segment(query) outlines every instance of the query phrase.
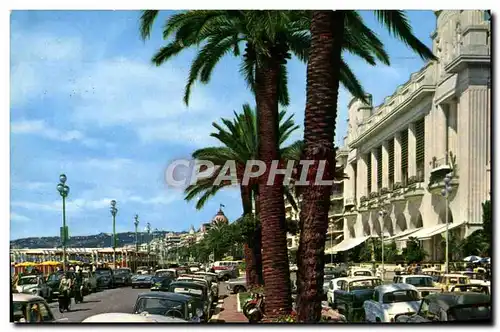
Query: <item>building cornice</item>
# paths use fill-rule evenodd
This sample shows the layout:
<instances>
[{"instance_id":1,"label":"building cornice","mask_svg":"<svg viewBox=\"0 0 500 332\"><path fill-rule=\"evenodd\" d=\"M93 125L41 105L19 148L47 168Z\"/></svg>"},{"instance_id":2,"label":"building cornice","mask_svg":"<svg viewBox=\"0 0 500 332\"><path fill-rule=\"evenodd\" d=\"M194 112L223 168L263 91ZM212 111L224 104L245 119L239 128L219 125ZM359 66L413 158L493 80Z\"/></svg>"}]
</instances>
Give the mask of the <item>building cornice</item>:
<instances>
[{"instance_id":1,"label":"building cornice","mask_svg":"<svg viewBox=\"0 0 500 332\"><path fill-rule=\"evenodd\" d=\"M446 71L452 73L457 73L463 70L468 66L477 65L483 65L490 66L491 58L489 55L468 55L464 54L457 57L444 67Z\"/></svg>"}]
</instances>

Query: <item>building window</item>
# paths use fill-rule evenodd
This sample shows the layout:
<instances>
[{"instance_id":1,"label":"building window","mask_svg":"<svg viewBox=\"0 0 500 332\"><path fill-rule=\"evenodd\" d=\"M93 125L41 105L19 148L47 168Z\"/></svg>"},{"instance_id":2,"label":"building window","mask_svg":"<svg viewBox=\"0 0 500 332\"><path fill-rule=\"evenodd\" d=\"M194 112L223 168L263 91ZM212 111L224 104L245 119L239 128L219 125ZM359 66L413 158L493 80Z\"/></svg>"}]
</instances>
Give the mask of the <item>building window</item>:
<instances>
[{"instance_id":1,"label":"building window","mask_svg":"<svg viewBox=\"0 0 500 332\"><path fill-rule=\"evenodd\" d=\"M377 167L377 188L375 189L380 190L382 187L382 182L383 184L382 178L383 180L382 165L382 146L379 147L375 149L376 153Z\"/></svg>"},{"instance_id":2,"label":"building window","mask_svg":"<svg viewBox=\"0 0 500 332\"><path fill-rule=\"evenodd\" d=\"M419 182L424 182L424 174L425 152L425 124L423 118L415 123L416 139L416 149L415 153L416 163L416 172L417 178Z\"/></svg>"},{"instance_id":3,"label":"building window","mask_svg":"<svg viewBox=\"0 0 500 332\"><path fill-rule=\"evenodd\" d=\"M401 176L403 186L407 186L408 174L408 129L407 129L401 132Z\"/></svg>"},{"instance_id":4,"label":"building window","mask_svg":"<svg viewBox=\"0 0 500 332\"><path fill-rule=\"evenodd\" d=\"M371 192L371 188L372 170L371 166L372 166L371 158L371 154L369 153L365 155L365 157L367 168L367 194L370 194Z\"/></svg>"},{"instance_id":5,"label":"building window","mask_svg":"<svg viewBox=\"0 0 500 332\"><path fill-rule=\"evenodd\" d=\"M388 167L389 175L388 183L389 185L389 189L392 190L393 189L394 181L394 138L392 138L388 143L388 155L389 163Z\"/></svg>"}]
</instances>

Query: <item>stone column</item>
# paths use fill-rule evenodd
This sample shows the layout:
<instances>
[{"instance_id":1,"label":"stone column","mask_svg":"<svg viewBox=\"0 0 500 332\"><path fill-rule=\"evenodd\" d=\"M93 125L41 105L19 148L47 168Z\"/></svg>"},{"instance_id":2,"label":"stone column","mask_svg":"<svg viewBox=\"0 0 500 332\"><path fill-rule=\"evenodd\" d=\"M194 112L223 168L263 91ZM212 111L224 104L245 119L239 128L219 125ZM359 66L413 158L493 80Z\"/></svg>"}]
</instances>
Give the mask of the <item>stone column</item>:
<instances>
[{"instance_id":1,"label":"stone column","mask_svg":"<svg viewBox=\"0 0 500 332\"><path fill-rule=\"evenodd\" d=\"M430 175L432 168L432 160L435 155L434 151L434 147L433 130L434 123L432 115L432 112L425 115L424 123L425 127L425 134L424 138L425 142L424 144L425 148L424 153L425 158L424 167L424 182L427 183L429 182Z\"/></svg>"},{"instance_id":2,"label":"stone column","mask_svg":"<svg viewBox=\"0 0 500 332\"><path fill-rule=\"evenodd\" d=\"M416 138L415 123L411 123L409 126L408 131L408 178L413 177L411 176L416 176Z\"/></svg>"},{"instance_id":3,"label":"stone column","mask_svg":"<svg viewBox=\"0 0 500 332\"><path fill-rule=\"evenodd\" d=\"M359 205L360 201L361 196L368 196L366 183L367 175L367 164L364 155L358 155L356 165L357 165L356 184L356 191L357 195L356 196L357 202Z\"/></svg>"},{"instance_id":4,"label":"stone column","mask_svg":"<svg viewBox=\"0 0 500 332\"><path fill-rule=\"evenodd\" d=\"M377 157L377 149L372 149L370 153L371 163L371 192L375 192L381 189L377 187L377 172L378 168Z\"/></svg>"},{"instance_id":5,"label":"stone column","mask_svg":"<svg viewBox=\"0 0 500 332\"><path fill-rule=\"evenodd\" d=\"M383 143L381 151L382 155L382 187L384 188L388 188L389 186L389 152L388 147L389 141L385 140Z\"/></svg>"},{"instance_id":6,"label":"stone column","mask_svg":"<svg viewBox=\"0 0 500 332\"><path fill-rule=\"evenodd\" d=\"M397 132L394 138L394 182L397 183L401 183L402 181L402 174L401 169L402 159L401 138L401 133Z\"/></svg>"},{"instance_id":7,"label":"stone column","mask_svg":"<svg viewBox=\"0 0 500 332\"><path fill-rule=\"evenodd\" d=\"M448 106L448 122L447 127L448 131L447 136L447 150L455 155L457 154L458 150L458 145L457 147L458 139L457 132L458 128L457 115L457 106L458 106L456 102L451 102Z\"/></svg>"},{"instance_id":8,"label":"stone column","mask_svg":"<svg viewBox=\"0 0 500 332\"><path fill-rule=\"evenodd\" d=\"M350 161L346 166L345 169L346 174L349 178L344 180L344 191L343 196L344 194L344 200L354 198L355 194L355 189L356 191L355 184L356 183L353 165Z\"/></svg>"},{"instance_id":9,"label":"stone column","mask_svg":"<svg viewBox=\"0 0 500 332\"><path fill-rule=\"evenodd\" d=\"M448 133L447 126L448 128L447 117L447 104L442 104L437 106L435 110L435 114L434 121L435 119L434 130L434 142L433 142L437 160L438 160L439 164L444 164L444 158L447 158L447 153Z\"/></svg>"}]
</instances>

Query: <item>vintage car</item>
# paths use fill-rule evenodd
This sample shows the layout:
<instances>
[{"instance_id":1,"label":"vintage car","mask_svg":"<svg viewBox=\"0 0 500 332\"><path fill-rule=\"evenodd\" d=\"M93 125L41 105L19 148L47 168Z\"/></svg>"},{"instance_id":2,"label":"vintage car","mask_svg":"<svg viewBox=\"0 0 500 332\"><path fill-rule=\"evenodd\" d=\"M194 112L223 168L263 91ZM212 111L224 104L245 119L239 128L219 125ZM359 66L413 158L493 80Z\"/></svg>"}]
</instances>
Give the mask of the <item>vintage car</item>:
<instances>
[{"instance_id":1,"label":"vintage car","mask_svg":"<svg viewBox=\"0 0 500 332\"><path fill-rule=\"evenodd\" d=\"M491 294L491 290L490 285L479 284L473 283L469 283L471 284L458 284L451 286L450 292L472 292L481 293L489 295Z\"/></svg>"},{"instance_id":2,"label":"vintage car","mask_svg":"<svg viewBox=\"0 0 500 332\"><path fill-rule=\"evenodd\" d=\"M188 281L198 283L204 285L206 288L207 286L208 293L209 300L213 302L214 300L211 288L211 283L209 283L206 279L199 277L201 276L185 275L181 275L178 279L177 277L177 281Z\"/></svg>"},{"instance_id":3,"label":"vintage car","mask_svg":"<svg viewBox=\"0 0 500 332\"><path fill-rule=\"evenodd\" d=\"M33 295L40 296L46 299L51 300L53 295L52 290L47 284L44 277L41 275L29 275L19 278L17 283L16 290L20 293L30 294Z\"/></svg>"},{"instance_id":4,"label":"vintage car","mask_svg":"<svg viewBox=\"0 0 500 332\"><path fill-rule=\"evenodd\" d=\"M247 288L246 277L242 277L228 281L226 286L230 293L235 294L242 292L246 292Z\"/></svg>"},{"instance_id":5,"label":"vintage car","mask_svg":"<svg viewBox=\"0 0 500 332\"><path fill-rule=\"evenodd\" d=\"M142 274L141 275L137 275L133 280L132 278L132 288L149 288L154 284L152 275Z\"/></svg>"},{"instance_id":6,"label":"vintage car","mask_svg":"<svg viewBox=\"0 0 500 332\"><path fill-rule=\"evenodd\" d=\"M466 284L470 283L470 279L468 277L461 274L444 274L440 276L439 275L437 282L435 283L435 287L437 287L441 289L441 291L446 292L450 290L453 285L460 284Z\"/></svg>"},{"instance_id":7,"label":"vintage car","mask_svg":"<svg viewBox=\"0 0 500 332\"><path fill-rule=\"evenodd\" d=\"M175 280L174 279L168 278L164 278L157 282L154 282L151 287L151 291L158 291L167 292L171 283Z\"/></svg>"},{"instance_id":8,"label":"vintage car","mask_svg":"<svg viewBox=\"0 0 500 332\"><path fill-rule=\"evenodd\" d=\"M113 271L114 281L114 285L117 286L128 286L132 284L132 279L131 281L132 274L130 269L128 268L118 268Z\"/></svg>"},{"instance_id":9,"label":"vintage car","mask_svg":"<svg viewBox=\"0 0 500 332\"><path fill-rule=\"evenodd\" d=\"M101 267L94 270L97 283L97 287L100 288L108 288L110 289L115 287L114 278L114 273L112 269L110 268L105 267Z\"/></svg>"},{"instance_id":10,"label":"vintage car","mask_svg":"<svg viewBox=\"0 0 500 332\"><path fill-rule=\"evenodd\" d=\"M340 314L344 315L350 323L359 319L364 315L363 305L365 301L372 298L375 287L382 285L382 279L375 277L350 277L340 282L339 289L334 291L334 297L333 308L338 310Z\"/></svg>"},{"instance_id":11,"label":"vintage car","mask_svg":"<svg viewBox=\"0 0 500 332\"><path fill-rule=\"evenodd\" d=\"M427 323L448 321L461 322L473 322L480 323L485 322L492 323L491 308L491 297L485 294L470 292L461 293L457 292L445 292L437 294L432 294L423 299L420 308L416 314L408 315L399 315L395 322L404 323Z\"/></svg>"},{"instance_id":12,"label":"vintage car","mask_svg":"<svg viewBox=\"0 0 500 332\"><path fill-rule=\"evenodd\" d=\"M187 323L187 321L179 318L163 316L161 315L154 315L146 313L142 314L118 313L104 313L91 316L83 320L82 323Z\"/></svg>"},{"instance_id":13,"label":"vintage car","mask_svg":"<svg viewBox=\"0 0 500 332\"><path fill-rule=\"evenodd\" d=\"M17 323L44 323L60 321L66 321L68 318L56 320L47 303L42 297L32 295L16 293L12 295L12 306L11 306L13 321Z\"/></svg>"},{"instance_id":14,"label":"vintage car","mask_svg":"<svg viewBox=\"0 0 500 332\"><path fill-rule=\"evenodd\" d=\"M374 276L372 271L371 269L363 268L354 268L350 270L348 276L351 277L360 277L365 276L369 277Z\"/></svg>"},{"instance_id":15,"label":"vintage car","mask_svg":"<svg viewBox=\"0 0 500 332\"><path fill-rule=\"evenodd\" d=\"M155 315L159 315L176 318L191 322L200 322L200 320L203 315L203 311L198 305L194 297L187 295L168 292L164 292L160 293L156 292L138 294L133 311L136 314L140 314L145 313Z\"/></svg>"},{"instance_id":16,"label":"vintage car","mask_svg":"<svg viewBox=\"0 0 500 332\"><path fill-rule=\"evenodd\" d=\"M193 276L199 277L203 277L209 283L211 292L212 293L212 297L214 301L218 301L219 295L219 285L218 280L216 275L208 272L196 272Z\"/></svg>"},{"instance_id":17,"label":"vintage car","mask_svg":"<svg viewBox=\"0 0 500 332\"><path fill-rule=\"evenodd\" d=\"M97 290L97 281L95 276L93 273L93 272L88 271L84 271L82 272L83 278L83 282L85 287L88 291L89 293L92 292L96 292Z\"/></svg>"},{"instance_id":18,"label":"vintage car","mask_svg":"<svg viewBox=\"0 0 500 332\"><path fill-rule=\"evenodd\" d=\"M211 315L212 307L212 303L209 290L205 285L191 281L175 281L170 284L168 292L174 293L188 295L192 297L196 300L196 307L201 309L203 311L203 315L202 319L206 322L210 319Z\"/></svg>"},{"instance_id":19,"label":"vintage car","mask_svg":"<svg viewBox=\"0 0 500 332\"><path fill-rule=\"evenodd\" d=\"M138 266L136 270L136 274L140 275L145 274L150 274L152 269L151 267L145 266Z\"/></svg>"},{"instance_id":20,"label":"vintage car","mask_svg":"<svg viewBox=\"0 0 500 332\"><path fill-rule=\"evenodd\" d=\"M470 283L479 284L489 285L492 283L491 282L486 280L486 277L484 273L473 272L467 271L461 271L460 273L463 275L468 277Z\"/></svg>"},{"instance_id":21,"label":"vintage car","mask_svg":"<svg viewBox=\"0 0 500 332\"><path fill-rule=\"evenodd\" d=\"M434 282L431 276L425 275L401 275L393 277L393 283L400 283L409 284L415 286L419 292L422 298L426 296L433 293L441 292L441 288L434 286Z\"/></svg>"},{"instance_id":22,"label":"vintage car","mask_svg":"<svg viewBox=\"0 0 500 332\"><path fill-rule=\"evenodd\" d=\"M334 303L334 294L335 290L339 289L340 285L341 285L341 281L344 281L348 279L347 277L341 277L343 278L338 278L330 280L328 285L327 296L327 301L328 305L333 307Z\"/></svg>"},{"instance_id":23,"label":"vintage car","mask_svg":"<svg viewBox=\"0 0 500 332\"><path fill-rule=\"evenodd\" d=\"M434 268L426 268L422 269L422 274L425 275L432 277L433 281L436 282L437 282L438 278L444 274L444 272L443 271L437 270Z\"/></svg>"},{"instance_id":24,"label":"vintage car","mask_svg":"<svg viewBox=\"0 0 500 332\"><path fill-rule=\"evenodd\" d=\"M365 316L365 320L368 322L394 322L397 317L402 314L416 313L420 307L421 297L417 288L410 284L402 283L393 283L395 284L382 285L375 288L372 299L365 301L363 305Z\"/></svg>"}]
</instances>

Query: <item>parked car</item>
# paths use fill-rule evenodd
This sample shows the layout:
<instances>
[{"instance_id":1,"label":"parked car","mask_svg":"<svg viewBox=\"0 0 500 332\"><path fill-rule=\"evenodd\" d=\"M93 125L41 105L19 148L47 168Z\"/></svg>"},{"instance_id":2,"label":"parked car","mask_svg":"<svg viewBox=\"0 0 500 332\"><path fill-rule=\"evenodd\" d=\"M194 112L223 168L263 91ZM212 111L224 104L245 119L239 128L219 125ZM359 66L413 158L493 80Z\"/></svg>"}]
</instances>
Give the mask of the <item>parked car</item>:
<instances>
[{"instance_id":1,"label":"parked car","mask_svg":"<svg viewBox=\"0 0 500 332\"><path fill-rule=\"evenodd\" d=\"M134 313L139 314L145 312L149 314L160 315L182 319L191 322L200 322L203 315L203 310L199 307L194 297L187 295L169 292L163 292L161 293L155 292L145 293L138 295L134 308Z\"/></svg>"},{"instance_id":2,"label":"parked car","mask_svg":"<svg viewBox=\"0 0 500 332\"><path fill-rule=\"evenodd\" d=\"M401 275L397 276L394 276L393 281L394 284L400 283L409 284L415 286L420 293L421 297L424 297L430 294L439 292L442 290L438 287L434 287L434 282L432 277L427 275Z\"/></svg>"},{"instance_id":3,"label":"parked car","mask_svg":"<svg viewBox=\"0 0 500 332\"><path fill-rule=\"evenodd\" d=\"M334 294L335 290L339 289L342 282L347 280L349 278L345 277L340 277L342 278L336 278L329 281L327 293L327 302L329 306L333 307L334 305Z\"/></svg>"},{"instance_id":4,"label":"parked car","mask_svg":"<svg viewBox=\"0 0 500 332\"><path fill-rule=\"evenodd\" d=\"M437 270L434 268L426 268L422 270L422 274L425 275L431 276L434 282L437 282L440 276L441 276L445 273L443 271Z\"/></svg>"},{"instance_id":5,"label":"parked car","mask_svg":"<svg viewBox=\"0 0 500 332\"><path fill-rule=\"evenodd\" d=\"M117 286L128 286L132 284L132 279L131 281L132 274L130 269L128 268L118 268L120 269L116 269L113 271L114 279L114 285Z\"/></svg>"},{"instance_id":6,"label":"parked car","mask_svg":"<svg viewBox=\"0 0 500 332\"><path fill-rule=\"evenodd\" d=\"M364 313L363 307L364 301L372 298L375 287L382 285L382 279L375 277L352 277L340 282L339 289L334 291L334 306L339 312L341 314L345 316L350 323L362 317Z\"/></svg>"},{"instance_id":7,"label":"parked car","mask_svg":"<svg viewBox=\"0 0 500 332\"><path fill-rule=\"evenodd\" d=\"M491 285L491 282L486 280L486 277L484 273L473 272L467 271L462 271L461 274L468 277L470 283L477 284Z\"/></svg>"},{"instance_id":8,"label":"parked car","mask_svg":"<svg viewBox=\"0 0 500 332\"><path fill-rule=\"evenodd\" d=\"M235 279L229 281L227 284L227 289L228 289L230 293L235 294L242 292L246 292L247 290L246 277L243 277Z\"/></svg>"},{"instance_id":9,"label":"parked car","mask_svg":"<svg viewBox=\"0 0 500 332\"><path fill-rule=\"evenodd\" d=\"M491 295L491 289L489 285L471 283L469 284L461 284L453 285L450 290L450 292L472 292L481 293L489 295Z\"/></svg>"},{"instance_id":10,"label":"parked car","mask_svg":"<svg viewBox=\"0 0 500 332\"><path fill-rule=\"evenodd\" d=\"M91 316L83 320L82 323L186 323L187 321L182 319L160 315L142 314L118 313L104 313Z\"/></svg>"},{"instance_id":11,"label":"parked car","mask_svg":"<svg viewBox=\"0 0 500 332\"><path fill-rule=\"evenodd\" d=\"M209 296L209 291L207 287L203 284L190 281L175 281L170 284L169 288L169 292L180 294L188 295L194 298L196 301L197 308L199 308L203 311L203 315L202 319L206 322L210 319L211 315L212 307L212 303Z\"/></svg>"},{"instance_id":12,"label":"parked car","mask_svg":"<svg viewBox=\"0 0 500 332\"><path fill-rule=\"evenodd\" d=\"M444 274L440 276L439 276L435 286L441 289L441 291L446 292L450 290L453 285L460 284L466 284L470 283L470 279L468 277L461 274Z\"/></svg>"},{"instance_id":13,"label":"parked car","mask_svg":"<svg viewBox=\"0 0 500 332\"><path fill-rule=\"evenodd\" d=\"M350 270L349 271L348 276L351 277L367 277L374 276L372 271L371 269L363 268L354 268Z\"/></svg>"},{"instance_id":14,"label":"parked car","mask_svg":"<svg viewBox=\"0 0 500 332\"><path fill-rule=\"evenodd\" d=\"M218 275L218 279L221 281L228 281L231 279L237 278L239 275L239 270L237 267L233 266L214 266L214 272Z\"/></svg>"},{"instance_id":15,"label":"parked car","mask_svg":"<svg viewBox=\"0 0 500 332\"><path fill-rule=\"evenodd\" d=\"M151 272L151 268L147 266L138 266L136 270L136 274L150 274Z\"/></svg>"},{"instance_id":16,"label":"parked car","mask_svg":"<svg viewBox=\"0 0 500 332\"><path fill-rule=\"evenodd\" d=\"M132 281L132 288L150 288L153 284L153 277L152 275L148 275L142 274L144 275L139 275L134 279Z\"/></svg>"},{"instance_id":17,"label":"parked car","mask_svg":"<svg viewBox=\"0 0 500 332\"><path fill-rule=\"evenodd\" d=\"M28 275L20 278L17 283L16 290L20 293L30 294L33 295L40 296L50 301L52 298L52 290L47 284L43 276L41 275Z\"/></svg>"},{"instance_id":18,"label":"parked car","mask_svg":"<svg viewBox=\"0 0 500 332\"><path fill-rule=\"evenodd\" d=\"M375 287L372 299L366 300L363 305L365 316L365 320L368 322L394 322L397 317L402 314L416 313L420 307L421 301L421 297L417 288L410 284L400 283L393 283L395 284L383 285Z\"/></svg>"},{"instance_id":19,"label":"parked car","mask_svg":"<svg viewBox=\"0 0 500 332\"><path fill-rule=\"evenodd\" d=\"M50 287L52 294L53 298L59 295L59 289L61 278L62 280L63 273L61 270L60 272L56 272L52 273L47 277L46 282L49 287Z\"/></svg>"},{"instance_id":20,"label":"parked car","mask_svg":"<svg viewBox=\"0 0 500 332\"><path fill-rule=\"evenodd\" d=\"M182 275L175 281L188 281L198 283L203 285L207 288L208 292L208 296L210 301L213 302L214 300L211 289L211 283L209 282L205 279L199 276L187 275Z\"/></svg>"},{"instance_id":21,"label":"parked car","mask_svg":"<svg viewBox=\"0 0 500 332\"><path fill-rule=\"evenodd\" d=\"M175 280L174 279L168 278L164 278L160 280L160 281L152 283L151 290L152 291L160 291L167 292L171 283Z\"/></svg>"},{"instance_id":22,"label":"parked car","mask_svg":"<svg viewBox=\"0 0 500 332\"><path fill-rule=\"evenodd\" d=\"M202 277L209 283L211 292L212 293L212 297L214 301L218 301L219 295L219 285L217 277L215 274L208 272L197 272L193 275L197 276Z\"/></svg>"},{"instance_id":23,"label":"parked car","mask_svg":"<svg viewBox=\"0 0 500 332\"><path fill-rule=\"evenodd\" d=\"M100 288L114 288L115 286L114 278L114 274L112 269L108 267L98 267L98 268L94 270L97 283L97 287Z\"/></svg>"},{"instance_id":24,"label":"parked car","mask_svg":"<svg viewBox=\"0 0 500 332\"><path fill-rule=\"evenodd\" d=\"M88 291L89 293L98 291L97 290L97 281L94 273L89 271L84 271L82 272L83 278L84 286Z\"/></svg>"},{"instance_id":25,"label":"parked car","mask_svg":"<svg viewBox=\"0 0 500 332\"><path fill-rule=\"evenodd\" d=\"M12 312L13 320L16 323L45 323L68 320L64 319L56 320L47 303L42 297L33 295L23 294L17 293L12 295L12 304L11 308Z\"/></svg>"},{"instance_id":26,"label":"parked car","mask_svg":"<svg viewBox=\"0 0 500 332\"><path fill-rule=\"evenodd\" d=\"M456 292L443 292L445 293L432 294L423 299L420 307L417 313L412 315L400 315L395 322L406 323L423 323L448 321L459 322L473 322L478 323L483 322L492 323L491 308L491 299L489 295L471 292L460 293Z\"/></svg>"}]
</instances>

